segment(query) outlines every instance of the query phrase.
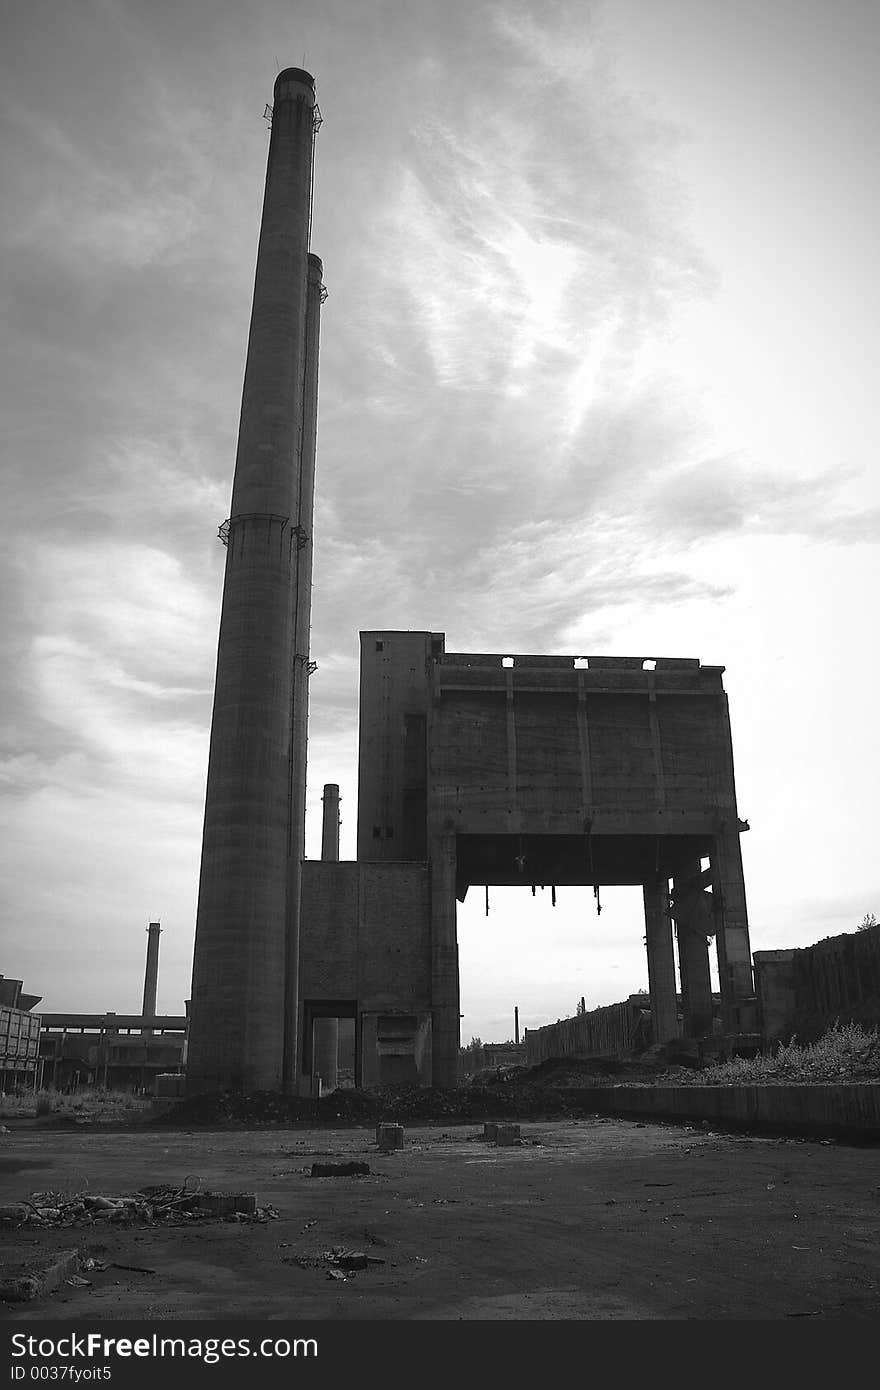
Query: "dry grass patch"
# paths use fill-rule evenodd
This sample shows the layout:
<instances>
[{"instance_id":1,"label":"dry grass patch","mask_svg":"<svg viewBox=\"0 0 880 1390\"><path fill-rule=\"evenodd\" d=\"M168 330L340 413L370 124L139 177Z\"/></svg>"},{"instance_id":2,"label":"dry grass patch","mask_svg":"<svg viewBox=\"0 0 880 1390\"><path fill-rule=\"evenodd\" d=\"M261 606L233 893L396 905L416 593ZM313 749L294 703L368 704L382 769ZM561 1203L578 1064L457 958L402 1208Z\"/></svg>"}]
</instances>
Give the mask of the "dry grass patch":
<instances>
[{"instance_id":1,"label":"dry grass patch","mask_svg":"<svg viewBox=\"0 0 880 1390\"><path fill-rule=\"evenodd\" d=\"M0 1118L51 1118L86 1121L90 1123L111 1123L134 1120L150 1112L152 1096L135 1095L128 1091L97 1088L67 1094L47 1089L18 1096L8 1095L0 1098Z\"/></svg>"}]
</instances>

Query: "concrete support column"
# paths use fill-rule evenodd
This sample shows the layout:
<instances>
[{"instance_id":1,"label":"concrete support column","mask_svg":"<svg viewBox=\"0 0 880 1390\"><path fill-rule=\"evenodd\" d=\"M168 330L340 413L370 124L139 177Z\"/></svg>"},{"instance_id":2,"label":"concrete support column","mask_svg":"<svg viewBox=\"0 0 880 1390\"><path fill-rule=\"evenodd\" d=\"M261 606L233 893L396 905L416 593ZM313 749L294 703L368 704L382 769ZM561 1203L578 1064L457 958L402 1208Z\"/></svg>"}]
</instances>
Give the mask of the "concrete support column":
<instances>
[{"instance_id":1,"label":"concrete support column","mask_svg":"<svg viewBox=\"0 0 880 1390\"><path fill-rule=\"evenodd\" d=\"M687 863L673 878L674 917L676 922L683 1011L683 1029L686 1036L698 1038L706 1036L712 1032L713 1009L707 937L714 925L708 915L705 892L698 884L689 892L685 891L684 884L699 878L701 871L700 859L696 859Z\"/></svg>"},{"instance_id":2,"label":"concrete support column","mask_svg":"<svg viewBox=\"0 0 880 1390\"><path fill-rule=\"evenodd\" d=\"M660 879L643 885L643 892L649 984L654 1042L659 1044L678 1036L675 966L671 920L668 911L668 881Z\"/></svg>"},{"instance_id":3,"label":"concrete support column","mask_svg":"<svg viewBox=\"0 0 880 1390\"><path fill-rule=\"evenodd\" d=\"M316 1019L314 1026L314 1069L321 1078L323 1092L335 1090L338 1082L338 1042L339 1026L337 1018Z\"/></svg>"},{"instance_id":4,"label":"concrete support column","mask_svg":"<svg viewBox=\"0 0 880 1390\"><path fill-rule=\"evenodd\" d=\"M321 1079L324 1091L336 1089L338 1081L338 1059L339 1021L335 1018L318 1019L314 1026L314 1067ZM322 861L339 862L339 788L337 784L325 784L323 790Z\"/></svg>"},{"instance_id":5,"label":"concrete support column","mask_svg":"<svg viewBox=\"0 0 880 1390\"><path fill-rule=\"evenodd\" d=\"M458 957L456 919L456 837L453 832L436 836L432 839L430 864L431 882L432 1048L432 1085L440 1087L453 1087L457 1084L460 1042Z\"/></svg>"},{"instance_id":6,"label":"concrete support column","mask_svg":"<svg viewBox=\"0 0 880 1390\"><path fill-rule=\"evenodd\" d=\"M717 949L724 1029L731 1033L757 1031L757 1013L753 982L744 881L737 821L733 820L726 823L716 836L711 859L715 905Z\"/></svg>"}]
</instances>

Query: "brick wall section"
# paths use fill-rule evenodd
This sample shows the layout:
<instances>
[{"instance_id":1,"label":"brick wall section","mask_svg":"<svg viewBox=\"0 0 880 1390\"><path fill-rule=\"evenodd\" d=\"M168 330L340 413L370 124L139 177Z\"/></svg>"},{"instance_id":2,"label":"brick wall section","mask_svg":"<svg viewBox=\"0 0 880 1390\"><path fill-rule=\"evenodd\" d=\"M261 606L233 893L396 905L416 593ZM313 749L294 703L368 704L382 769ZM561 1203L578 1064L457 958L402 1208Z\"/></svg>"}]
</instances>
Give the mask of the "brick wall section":
<instances>
[{"instance_id":1,"label":"brick wall section","mask_svg":"<svg viewBox=\"0 0 880 1390\"><path fill-rule=\"evenodd\" d=\"M403 1009L415 1011L431 1008L430 903L427 865L418 863L361 864L359 980L359 996L365 1009Z\"/></svg>"},{"instance_id":2,"label":"brick wall section","mask_svg":"<svg viewBox=\"0 0 880 1390\"><path fill-rule=\"evenodd\" d=\"M300 951L300 988L303 999L354 1000L357 995L357 927L359 904L359 866L355 863L306 860L303 865Z\"/></svg>"},{"instance_id":3,"label":"brick wall section","mask_svg":"<svg viewBox=\"0 0 880 1390\"><path fill-rule=\"evenodd\" d=\"M303 1000L357 1000L360 1010L418 1011L430 1008L430 913L428 875L425 863L356 863L307 860L303 867L302 929L300 953L300 987Z\"/></svg>"}]
</instances>

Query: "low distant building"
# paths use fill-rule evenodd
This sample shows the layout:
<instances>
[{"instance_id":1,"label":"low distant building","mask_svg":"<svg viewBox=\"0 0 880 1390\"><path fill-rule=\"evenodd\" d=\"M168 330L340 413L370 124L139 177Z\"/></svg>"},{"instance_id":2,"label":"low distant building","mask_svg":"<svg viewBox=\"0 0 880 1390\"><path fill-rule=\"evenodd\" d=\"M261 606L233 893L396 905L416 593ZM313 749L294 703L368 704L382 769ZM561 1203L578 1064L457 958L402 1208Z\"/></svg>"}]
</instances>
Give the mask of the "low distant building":
<instances>
[{"instance_id":1,"label":"low distant building","mask_svg":"<svg viewBox=\"0 0 880 1390\"><path fill-rule=\"evenodd\" d=\"M99 1086L111 1089L153 1090L157 1074L180 1071L186 1061L187 1016L123 1015L110 1012L104 1014L43 1013L39 1047L43 1070L43 1084L61 1090L77 1089L81 1086Z\"/></svg>"},{"instance_id":2,"label":"low distant building","mask_svg":"<svg viewBox=\"0 0 880 1390\"><path fill-rule=\"evenodd\" d=\"M41 1085L67 1091L89 1086L153 1092L157 1075L183 1071L186 1061L190 1001L186 1002L184 1015L156 1015L160 923L152 920L149 924L141 1014L44 1012L38 1021Z\"/></svg>"}]
</instances>

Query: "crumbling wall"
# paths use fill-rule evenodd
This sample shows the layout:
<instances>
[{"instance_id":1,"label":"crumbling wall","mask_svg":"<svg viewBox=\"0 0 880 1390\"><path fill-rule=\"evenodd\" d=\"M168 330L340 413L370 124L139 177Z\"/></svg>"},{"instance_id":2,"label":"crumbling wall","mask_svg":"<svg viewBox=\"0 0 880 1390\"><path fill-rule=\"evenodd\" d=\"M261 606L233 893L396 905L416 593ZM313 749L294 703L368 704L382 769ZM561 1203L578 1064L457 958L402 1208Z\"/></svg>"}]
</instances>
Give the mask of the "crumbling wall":
<instances>
[{"instance_id":1,"label":"crumbling wall","mask_svg":"<svg viewBox=\"0 0 880 1390\"><path fill-rule=\"evenodd\" d=\"M616 1056L643 1050L650 1043L648 1016L649 1005L646 997L642 1007L630 1000L604 1007L536 1029L528 1029L526 1036L526 1058L530 1066L550 1058L586 1056Z\"/></svg>"},{"instance_id":2,"label":"crumbling wall","mask_svg":"<svg viewBox=\"0 0 880 1390\"><path fill-rule=\"evenodd\" d=\"M868 1026L880 1026L880 930L878 926L825 939L810 947L780 951L756 952L754 958L756 984L762 1030L767 1038L787 1040L795 1034L801 1041L812 1041L837 1020L842 1023L858 1022Z\"/></svg>"}]
</instances>

